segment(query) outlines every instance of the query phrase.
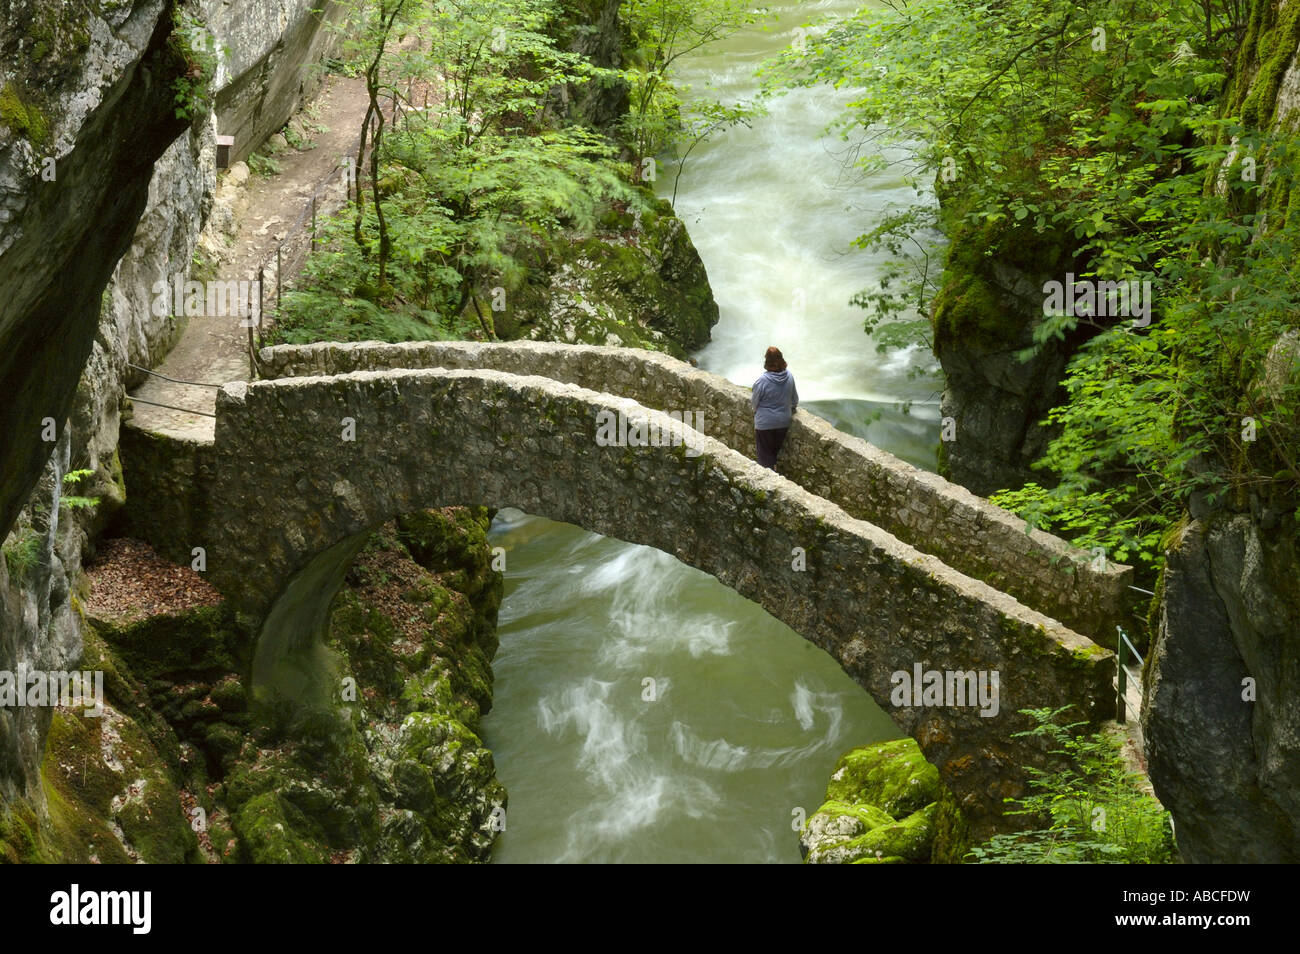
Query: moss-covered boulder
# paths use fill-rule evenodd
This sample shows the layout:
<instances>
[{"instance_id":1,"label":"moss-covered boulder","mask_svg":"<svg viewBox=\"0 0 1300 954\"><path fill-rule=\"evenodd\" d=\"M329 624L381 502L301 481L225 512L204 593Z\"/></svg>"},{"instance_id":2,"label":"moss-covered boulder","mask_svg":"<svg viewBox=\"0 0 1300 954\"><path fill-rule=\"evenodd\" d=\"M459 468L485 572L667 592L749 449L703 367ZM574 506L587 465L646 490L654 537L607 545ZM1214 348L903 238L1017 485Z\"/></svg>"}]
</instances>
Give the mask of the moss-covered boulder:
<instances>
[{"instance_id":1,"label":"moss-covered boulder","mask_svg":"<svg viewBox=\"0 0 1300 954\"><path fill-rule=\"evenodd\" d=\"M719 315L705 267L684 226L667 201L657 198L646 189L646 211L612 210L596 233L584 238L561 237L549 244L541 260L515 286L507 288L505 311L494 316L500 337L631 347L663 351L680 358L708 342Z\"/></svg>"},{"instance_id":2,"label":"moss-covered boulder","mask_svg":"<svg viewBox=\"0 0 1300 954\"><path fill-rule=\"evenodd\" d=\"M937 769L926 761L914 739L907 738L855 748L840 758L829 782L825 803L806 822L799 836L806 863L919 863L956 861L965 850L965 827L954 800L941 783Z\"/></svg>"},{"instance_id":3,"label":"moss-covered boulder","mask_svg":"<svg viewBox=\"0 0 1300 954\"><path fill-rule=\"evenodd\" d=\"M488 511L451 508L409 515L376 531L358 555L332 608L328 648L345 682L334 707L305 710L282 704L258 708L251 734L226 782L224 796L243 860L261 863L375 861L406 863L452 863L488 860L506 800L490 754L475 731L490 704L496 616L501 597L501 575L491 569L486 534L490 519ZM219 685L208 695L219 707L226 696Z\"/></svg>"},{"instance_id":4,"label":"moss-covered boulder","mask_svg":"<svg viewBox=\"0 0 1300 954\"><path fill-rule=\"evenodd\" d=\"M840 759L828 785L826 799L854 803L866 803L878 806L895 819L912 813L937 800L942 787L937 769L925 759L916 743L909 738L866 746L852 750Z\"/></svg>"}]
</instances>

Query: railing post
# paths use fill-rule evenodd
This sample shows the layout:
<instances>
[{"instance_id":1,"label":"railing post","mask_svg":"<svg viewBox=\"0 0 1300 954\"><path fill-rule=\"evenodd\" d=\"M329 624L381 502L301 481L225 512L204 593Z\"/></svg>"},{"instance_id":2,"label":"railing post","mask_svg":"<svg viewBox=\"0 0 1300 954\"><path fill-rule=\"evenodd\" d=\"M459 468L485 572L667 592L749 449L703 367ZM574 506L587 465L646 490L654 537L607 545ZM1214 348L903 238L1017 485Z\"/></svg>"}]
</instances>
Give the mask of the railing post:
<instances>
[{"instance_id":1,"label":"railing post","mask_svg":"<svg viewBox=\"0 0 1300 954\"><path fill-rule=\"evenodd\" d=\"M1126 642L1121 628L1117 626L1118 641L1117 652L1117 720L1119 724L1126 724L1126 695L1127 683L1126 660Z\"/></svg>"}]
</instances>

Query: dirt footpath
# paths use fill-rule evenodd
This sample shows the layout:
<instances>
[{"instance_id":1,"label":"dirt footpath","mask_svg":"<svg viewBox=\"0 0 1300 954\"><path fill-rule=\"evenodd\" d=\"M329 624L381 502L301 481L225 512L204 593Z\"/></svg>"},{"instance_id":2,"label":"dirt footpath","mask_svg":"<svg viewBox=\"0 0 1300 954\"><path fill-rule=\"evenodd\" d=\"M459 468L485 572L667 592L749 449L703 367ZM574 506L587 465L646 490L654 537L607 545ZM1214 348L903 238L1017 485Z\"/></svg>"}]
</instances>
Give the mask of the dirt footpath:
<instances>
[{"instance_id":1,"label":"dirt footpath","mask_svg":"<svg viewBox=\"0 0 1300 954\"><path fill-rule=\"evenodd\" d=\"M270 312L275 294L275 249L283 242L284 279L291 280L300 271L310 240L310 198L328 179L334 181L318 198L318 216L339 207L346 201L345 186L338 169L344 156L353 155L368 102L363 80L330 75L307 111L326 131L311 131L312 147L299 151L292 148L276 158L281 172L268 177L250 176L241 184L245 174L240 163L223 175L218 187L219 195L228 196L236 224L232 242L206 241L218 254L217 281L256 281L259 266L267 265L263 294ZM248 332L238 314L222 317L192 316L179 342L155 372L178 381L216 385L249 378ZM178 437L212 440L214 418L138 402L134 403L134 420L140 427ZM214 411L216 389L172 382L152 376L129 397L210 414ZM306 213L306 223L290 235L290 229Z\"/></svg>"}]
</instances>

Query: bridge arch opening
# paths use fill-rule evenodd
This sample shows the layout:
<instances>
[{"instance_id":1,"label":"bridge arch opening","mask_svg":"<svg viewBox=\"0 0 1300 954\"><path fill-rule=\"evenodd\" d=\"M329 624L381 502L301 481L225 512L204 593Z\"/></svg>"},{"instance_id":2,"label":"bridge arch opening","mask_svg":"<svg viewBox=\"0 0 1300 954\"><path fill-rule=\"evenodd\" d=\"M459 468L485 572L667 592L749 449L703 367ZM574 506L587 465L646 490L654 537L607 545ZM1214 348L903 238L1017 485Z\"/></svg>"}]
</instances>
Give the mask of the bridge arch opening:
<instances>
[{"instance_id":1,"label":"bridge arch opening","mask_svg":"<svg viewBox=\"0 0 1300 954\"><path fill-rule=\"evenodd\" d=\"M494 753L498 774L510 792L510 826L497 845L503 860L686 860L702 852L743 861L798 861L797 841L789 829L793 809L810 815L820 805L830 768L847 749L901 735L896 725L834 660L752 602L666 553L503 507L489 540L505 563L506 579L493 705L478 731ZM255 662L255 692L322 704L347 670L330 658L338 636L325 636L335 596L355 557L371 535L367 530L325 549L295 576L270 611Z\"/></svg>"}]
</instances>

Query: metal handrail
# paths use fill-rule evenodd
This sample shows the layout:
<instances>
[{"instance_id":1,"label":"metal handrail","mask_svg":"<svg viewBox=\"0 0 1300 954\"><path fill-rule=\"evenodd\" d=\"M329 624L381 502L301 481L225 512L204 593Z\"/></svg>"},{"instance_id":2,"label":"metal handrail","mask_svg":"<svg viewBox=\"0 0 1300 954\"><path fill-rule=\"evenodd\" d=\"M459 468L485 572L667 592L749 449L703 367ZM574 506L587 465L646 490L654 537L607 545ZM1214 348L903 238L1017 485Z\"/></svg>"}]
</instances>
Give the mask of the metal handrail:
<instances>
[{"instance_id":1,"label":"metal handrail","mask_svg":"<svg viewBox=\"0 0 1300 954\"><path fill-rule=\"evenodd\" d=\"M1126 701L1127 681L1130 677L1141 689L1141 680L1140 675L1133 673L1126 664L1126 651L1131 652L1133 657L1140 665L1144 665L1144 660L1128 638L1121 626L1116 625L1117 635L1117 722L1123 725L1126 721Z\"/></svg>"},{"instance_id":2,"label":"metal handrail","mask_svg":"<svg viewBox=\"0 0 1300 954\"><path fill-rule=\"evenodd\" d=\"M223 385L212 384L201 382L193 382L176 379L152 370L127 362L127 367L137 370L173 383L184 385L205 387L219 390Z\"/></svg>"},{"instance_id":3,"label":"metal handrail","mask_svg":"<svg viewBox=\"0 0 1300 954\"><path fill-rule=\"evenodd\" d=\"M188 409L168 404L146 400L141 398L128 396L128 399L134 402L160 407L191 414L215 418L217 416L212 413Z\"/></svg>"}]
</instances>

